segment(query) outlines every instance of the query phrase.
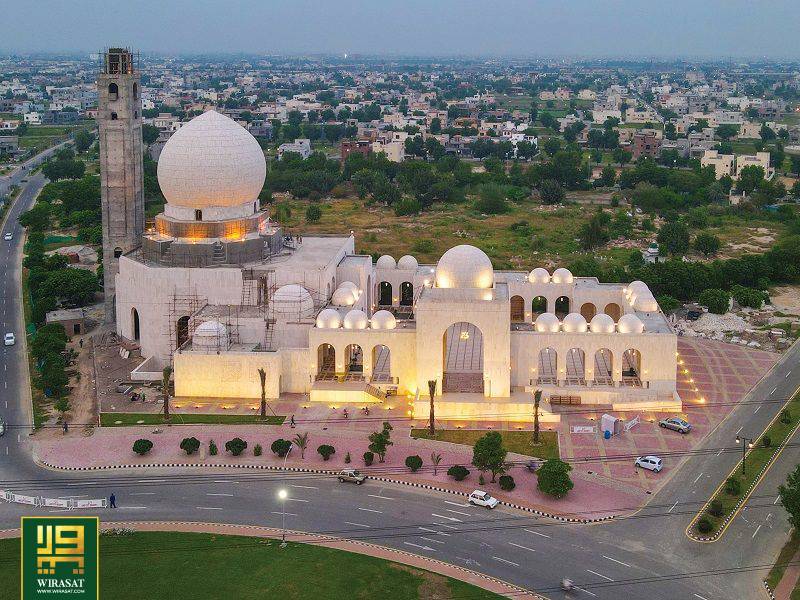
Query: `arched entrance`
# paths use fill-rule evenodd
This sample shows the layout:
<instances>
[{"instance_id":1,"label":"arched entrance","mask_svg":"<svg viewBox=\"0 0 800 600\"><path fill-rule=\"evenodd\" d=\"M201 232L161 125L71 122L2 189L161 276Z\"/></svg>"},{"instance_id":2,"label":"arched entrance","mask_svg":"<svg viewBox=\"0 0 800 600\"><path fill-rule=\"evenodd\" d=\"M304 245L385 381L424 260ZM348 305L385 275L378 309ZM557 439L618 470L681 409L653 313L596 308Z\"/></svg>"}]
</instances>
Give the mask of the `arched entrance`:
<instances>
[{"instance_id":1,"label":"arched entrance","mask_svg":"<svg viewBox=\"0 0 800 600\"><path fill-rule=\"evenodd\" d=\"M583 350L579 348L572 348L567 351L566 360L566 381L568 385L585 385L585 354Z\"/></svg>"},{"instance_id":2,"label":"arched entrance","mask_svg":"<svg viewBox=\"0 0 800 600\"><path fill-rule=\"evenodd\" d=\"M379 285L379 299L378 304L381 306L392 306L392 287L391 283L383 281Z\"/></svg>"},{"instance_id":3,"label":"arched entrance","mask_svg":"<svg viewBox=\"0 0 800 600\"><path fill-rule=\"evenodd\" d=\"M414 297L413 284L410 282L402 282L400 288L400 306L413 306L413 295Z\"/></svg>"},{"instance_id":4,"label":"arched entrance","mask_svg":"<svg viewBox=\"0 0 800 600\"><path fill-rule=\"evenodd\" d=\"M594 385L609 386L613 386L613 354L608 348L602 348L596 351L594 361Z\"/></svg>"},{"instance_id":5,"label":"arched entrance","mask_svg":"<svg viewBox=\"0 0 800 600\"><path fill-rule=\"evenodd\" d=\"M510 299L510 317L512 322L525 322L525 302L522 296L516 295Z\"/></svg>"},{"instance_id":6,"label":"arched entrance","mask_svg":"<svg viewBox=\"0 0 800 600\"><path fill-rule=\"evenodd\" d=\"M389 348L384 345L376 345L372 351L372 370L371 381L381 383L392 383L391 370L391 354Z\"/></svg>"},{"instance_id":7,"label":"arched entrance","mask_svg":"<svg viewBox=\"0 0 800 600\"><path fill-rule=\"evenodd\" d=\"M537 370L538 376L538 384L556 384L558 379L557 362L557 352L552 348L543 348L539 353Z\"/></svg>"},{"instance_id":8,"label":"arched entrance","mask_svg":"<svg viewBox=\"0 0 800 600\"><path fill-rule=\"evenodd\" d=\"M132 308L131 311L132 333L132 339L137 342L140 338L140 324L138 312L136 308Z\"/></svg>"},{"instance_id":9,"label":"arched entrance","mask_svg":"<svg viewBox=\"0 0 800 600\"><path fill-rule=\"evenodd\" d=\"M580 313L585 319L588 323L596 315L597 309L593 303L585 303L581 306Z\"/></svg>"},{"instance_id":10,"label":"arched entrance","mask_svg":"<svg viewBox=\"0 0 800 600\"><path fill-rule=\"evenodd\" d=\"M183 344L187 342L189 338L189 316L182 316L177 320L176 327L176 331L177 349L184 345Z\"/></svg>"},{"instance_id":11,"label":"arched entrance","mask_svg":"<svg viewBox=\"0 0 800 600\"><path fill-rule=\"evenodd\" d=\"M324 381L326 380L330 381L335 379L335 373L336 369L335 360L335 348L329 344L321 344L318 348L317 352L318 370L316 379Z\"/></svg>"},{"instance_id":12,"label":"arched entrance","mask_svg":"<svg viewBox=\"0 0 800 600\"><path fill-rule=\"evenodd\" d=\"M483 393L484 389L483 370L483 339L481 331L472 323L460 322L450 326L443 334L443 392L478 393Z\"/></svg>"},{"instance_id":13,"label":"arched entrance","mask_svg":"<svg viewBox=\"0 0 800 600\"><path fill-rule=\"evenodd\" d=\"M621 308L618 304L614 303L608 303L604 309L604 313L610 316L615 322L618 321L622 313Z\"/></svg>"},{"instance_id":14,"label":"arched entrance","mask_svg":"<svg viewBox=\"0 0 800 600\"><path fill-rule=\"evenodd\" d=\"M351 344L345 347L345 380L363 380L364 376L363 359L363 351L360 345L356 344Z\"/></svg>"},{"instance_id":15,"label":"arched entrance","mask_svg":"<svg viewBox=\"0 0 800 600\"><path fill-rule=\"evenodd\" d=\"M570 299L566 296L562 296L557 298L554 304L554 311L556 315L561 319L567 315L570 311Z\"/></svg>"},{"instance_id":16,"label":"arched entrance","mask_svg":"<svg viewBox=\"0 0 800 600\"><path fill-rule=\"evenodd\" d=\"M641 355L639 351L635 349L628 349L623 353L622 376L623 385L635 387L642 387L641 372Z\"/></svg>"},{"instance_id":17,"label":"arched entrance","mask_svg":"<svg viewBox=\"0 0 800 600\"><path fill-rule=\"evenodd\" d=\"M533 299L531 304L532 314L532 320L535 321L536 317L546 312L547 312L547 299L543 296L538 296Z\"/></svg>"}]
</instances>

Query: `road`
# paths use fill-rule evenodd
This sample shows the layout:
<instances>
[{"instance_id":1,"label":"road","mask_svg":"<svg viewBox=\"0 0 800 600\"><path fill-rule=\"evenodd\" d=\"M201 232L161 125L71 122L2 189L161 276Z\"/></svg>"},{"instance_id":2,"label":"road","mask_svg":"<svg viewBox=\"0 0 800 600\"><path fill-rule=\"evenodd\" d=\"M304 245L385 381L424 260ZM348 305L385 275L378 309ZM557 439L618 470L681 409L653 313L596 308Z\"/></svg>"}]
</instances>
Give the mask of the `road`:
<instances>
[{"instance_id":1,"label":"road","mask_svg":"<svg viewBox=\"0 0 800 600\"><path fill-rule=\"evenodd\" d=\"M368 481L364 486L341 484L331 477L303 474L218 472L149 469L89 474L55 472L37 467L31 458L28 440L30 414L22 343L0 351L0 409L7 421L16 425L0 441L0 482L16 492L53 497L106 497L114 491L119 508L96 511L102 520L184 520L281 526L283 507L276 494L281 487L290 493L285 505L287 529L361 539L464 566L556 598L740 599L764 597L760 582L766 570L748 570L748 566L770 564L789 530L783 511L775 502L777 486L800 459L800 449L788 448L719 543L702 545L688 540L683 532L691 517L741 456L735 451L691 455L643 510L629 518L589 526L558 523L503 508L492 511L468 506L459 497ZM39 175L30 178L13 206L3 232L14 232L14 239L0 246L0 310L2 329L24 335L19 294L21 232L15 218L29 207L45 180ZM733 448L736 434L757 434L778 411L781 403L742 404L703 442L703 448ZM753 400L788 398L800 384L800 346L796 345L750 394ZM49 509L0 503L0 528L18 527L21 514L45 514ZM581 588L567 597L556 588L562 576L572 578Z\"/></svg>"}]
</instances>

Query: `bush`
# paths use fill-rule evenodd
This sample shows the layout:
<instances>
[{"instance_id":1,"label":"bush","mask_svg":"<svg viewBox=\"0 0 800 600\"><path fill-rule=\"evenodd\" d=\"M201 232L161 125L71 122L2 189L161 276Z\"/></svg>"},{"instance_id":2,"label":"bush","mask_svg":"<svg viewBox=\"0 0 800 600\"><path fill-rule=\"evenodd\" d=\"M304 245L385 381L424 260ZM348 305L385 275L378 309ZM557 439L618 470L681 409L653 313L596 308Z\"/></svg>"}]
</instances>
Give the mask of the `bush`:
<instances>
[{"instance_id":1,"label":"bush","mask_svg":"<svg viewBox=\"0 0 800 600\"><path fill-rule=\"evenodd\" d=\"M226 442L225 447L226 451L230 452L233 456L237 456L241 455L243 451L247 448L247 442L238 437Z\"/></svg>"},{"instance_id":2,"label":"bush","mask_svg":"<svg viewBox=\"0 0 800 600\"><path fill-rule=\"evenodd\" d=\"M153 442L147 439L137 439L133 445L133 451L139 455L143 455L149 452L153 447Z\"/></svg>"},{"instance_id":3,"label":"bush","mask_svg":"<svg viewBox=\"0 0 800 600\"><path fill-rule=\"evenodd\" d=\"M413 472L418 471L422 466L423 462L420 456L416 455L411 455L413 456L408 456L405 460L405 465Z\"/></svg>"},{"instance_id":4,"label":"bush","mask_svg":"<svg viewBox=\"0 0 800 600\"><path fill-rule=\"evenodd\" d=\"M725 492L732 496L739 496L742 490L741 481L736 477L730 477L726 480L725 487Z\"/></svg>"},{"instance_id":5,"label":"bush","mask_svg":"<svg viewBox=\"0 0 800 600\"><path fill-rule=\"evenodd\" d=\"M209 445L209 454L213 456L214 456L218 454L218 448L214 440L210 440Z\"/></svg>"},{"instance_id":6,"label":"bush","mask_svg":"<svg viewBox=\"0 0 800 600\"><path fill-rule=\"evenodd\" d=\"M180 444L180 448L185 451L187 455L191 455L198 451L200 446L200 442L197 438L193 437L184 438Z\"/></svg>"},{"instance_id":7,"label":"bush","mask_svg":"<svg viewBox=\"0 0 800 600\"><path fill-rule=\"evenodd\" d=\"M277 455L278 457L283 458L287 455L290 450L292 445L291 441L280 438L272 442L271 447L271 451Z\"/></svg>"},{"instance_id":8,"label":"bush","mask_svg":"<svg viewBox=\"0 0 800 600\"><path fill-rule=\"evenodd\" d=\"M769 448L771 445L771 439L768 435L764 435L762 439L762 444L764 448Z\"/></svg>"},{"instance_id":9,"label":"bush","mask_svg":"<svg viewBox=\"0 0 800 600\"><path fill-rule=\"evenodd\" d=\"M261 444L256 444L254 448L254 456L261 456L263 451Z\"/></svg>"},{"instance_id":10,"label":"bush","mask_svg":"<svg viewBox=\"0 0 800 600\"><path fill-rule=\"evenodd\" d=\"M783 424L790 424L792 419L790 411L788 409L784 409L781 413L780 422Z\"/></svg>"},{"instance_id":11,"label":"bush","mask_svg":"<svg viewBox=\"0 0 800 600\"><path fill-rule=\"evenodd\" d=\"M319 221L321 217L322 213L321 209L317 204L309 205L306 211L306 221L310 223L314 223Z\"/></svg>"},{"instance_id":12,"label":"bush","mask_svg":"<svg viewBox=\"0 0 800 600\"><path fill-rule=\"evenodd\" d=\"M369 466L373 463L374 459L374 454L375 453L368 451L363 454L363 459L366 466Z\"/></svg>"},{"instance_id":13,"label":"bush","mask_svg":"<svg viewBox=\"0 0 800 600\"><path fill-rule=\"evenodd\" d=\"M470 471L462 465L454 465L449 468L446 475L453 477L457 481L461 481L465 479L469 475Z\"/></svg>"},{"instance_id":14,"label":"bush","mask_svg":"<svg viewBox=\"0 0 800 600\"><path fill-rule=\"evenodd\" d=\"M539 186L540 197L543 203L548 204L557 204L563 201L565 197L565 192L559 181L552 179L542 180Z\"/></svg>"},{"instance_id":15,"label":"bush","mask_svg":"<svg viewBox=\"0 0 800 600\"><path fill-rule=\"evenodd\" d=\"M708 511L712 516L719 517L723 514L723 506L721 500L715 498L709 505Z\"/></svg>"},{"instance_id":16,"label":"bush","mask_svg":"<svg viewBox=\"0 0 800 600\"><path fill-rule=\"evenodd\" d=\"M499 479L499 484L501 489L505 491L512 491L515 487L515 482L513 477L509 475L502 475Z\"/></svg>"},{"instance_id":17,"label":"bush","mask_svg":"<svg viewBox=\"0 0 800 600\"><path fill-rule=\"evenodd\" d=\"M335 448L330 445L323 444L318 447L317 451L322 457L325 461L329 460L331 455L335 454Z\"/></svg>"},{"instance_id":18,"label":"bush","mask_svg":"<svg viewBox=\"0 0 800 600\"><path fill-rule=\"evenodd\" d=\"M556 498L560 498L566 495L568 491L572 489L574 485L569 476L572 466L558 459L547 459L537 470L537 488L544 493Z\"/></svg>"},{"instance_id":19,"label":"bush","mask_svg":"<svg viewBox=\"0 0 800 600\"><path fill-rule=\"evenodd\" d=\"M700 294L698 299L699 303L707 307L710 312L717 314L723 314L727 312L730 300L730 295L725 291L720 289L710 288L705 290Z\"/></svg>"},{"instance_id":20,"label":"bush","mask_svg":"<svg viewBox=\"0 0 800 600\"><path fill-rule=\"evenodd\" d=\"M697 522L697 528L699 532L705 534L711 532L713 528L711 521L705 516L700 518Z\"/></svg>"},{"instance_id":21,"label":"bush","mask_svg":"<svg viewBox=\"0 0 800 600\"><path fill-rule=\"evenodd\" d=\"M346 454L344 461L346 465L351 463L351 455L349 451Z\"/></svg>"},{"instance_id":22,"label":"bush","mask_svg":"<svg viewBox=\"0 0 800 600\"><path fill-rule=\"evenodd\" d=\"M398 216L403 216L416 214L420 212L421 206L417 200L412 198L404 198L394 204L395 210L395 214Z\"/></svg>"}]
</instances>

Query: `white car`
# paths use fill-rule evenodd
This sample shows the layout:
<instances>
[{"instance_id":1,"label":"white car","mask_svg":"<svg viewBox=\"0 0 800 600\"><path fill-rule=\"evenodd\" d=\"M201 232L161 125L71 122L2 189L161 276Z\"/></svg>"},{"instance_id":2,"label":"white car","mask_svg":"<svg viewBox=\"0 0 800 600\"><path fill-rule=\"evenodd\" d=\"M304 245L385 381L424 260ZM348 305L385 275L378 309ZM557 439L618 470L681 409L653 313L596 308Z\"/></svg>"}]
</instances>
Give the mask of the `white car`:
<instances>
[{"instance_id":1,"label":"white car","mask_svg":"<svg viewBox=\"0 0 800 600\"><path fill-rule=\"evenodd\" d=\"M4 240L9 241L11 241L13 238L13 234L9 232L4 235Z\"/></svg>"},{"instance_id":2,"label":"white car","mask_svg":"<svg viewBox=\"0 0 800 600\"><path fill-rule=\"evenodd\" d=\"M649 455L638 457L635 461L635 466L650 470L657 473L661 471L663 467L662 459L656 456Z\"/></svg>"},{"instance_id":3,"label":"white car","mask_svg":"<svg viewBox=\"0 0 800 600\"><path fill-rule=\"evenodd\" d=\"M468 502L471 504L478 506L483 506L492 509L496 507L499 503L499 501L488 493L480 490L475 490L469 495Z\"/></svg>"},{"instance_id":4,"label":"white car","mask_svg":"<svg viewBox=\"0 0 800 600\"><path fill-rule=\"evenodd\" d=\"M7 346L11 346L15 344L15 335L12 333L6 333L4 337L4 345Z\"/></svg>"}]
</instances>

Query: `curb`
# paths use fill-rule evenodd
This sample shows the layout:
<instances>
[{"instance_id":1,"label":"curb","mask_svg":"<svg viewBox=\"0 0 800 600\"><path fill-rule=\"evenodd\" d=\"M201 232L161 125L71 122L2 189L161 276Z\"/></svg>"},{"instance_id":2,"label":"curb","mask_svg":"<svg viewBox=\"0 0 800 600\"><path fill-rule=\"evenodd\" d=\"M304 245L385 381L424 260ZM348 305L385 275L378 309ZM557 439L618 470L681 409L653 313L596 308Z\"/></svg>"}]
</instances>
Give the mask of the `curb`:
<instances>
[{"instance_id":1,"label":"curb","mask_svg":"<svg viewBox=\"0 0 800 600\"><path fill-rule=\"evenodd\" d=\"M339 471L332 470L312 469L297 467L281 467L268 465L250 464L234 464L176 463L130 464L83 467L66 467L54 465L46 461L39 459L39 464L52 470L71 471L97 471L148 468L222 468L283 471L327 475L336 475ZM563 516L505 501L500 501L501 505L565 523L589 524L609 521L615 519L616 515L587 519ZM377 476L367 475L368 479L382 482L402 485L461 496L468 497L468 493L426 484L406 481Z\"/></svg>"},{"instance_id":2,"label":"curb","mask_svg":"<svg viewBox=\"0 0 800 600\"><path fill-rule=\"evenodd\" d=\"M771 600L776 600L776 597L773 590L770 587L766 580L763 580L763 584L765 589L768 596Z\"/></svg>"}]
</instances>

